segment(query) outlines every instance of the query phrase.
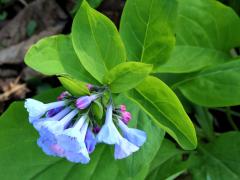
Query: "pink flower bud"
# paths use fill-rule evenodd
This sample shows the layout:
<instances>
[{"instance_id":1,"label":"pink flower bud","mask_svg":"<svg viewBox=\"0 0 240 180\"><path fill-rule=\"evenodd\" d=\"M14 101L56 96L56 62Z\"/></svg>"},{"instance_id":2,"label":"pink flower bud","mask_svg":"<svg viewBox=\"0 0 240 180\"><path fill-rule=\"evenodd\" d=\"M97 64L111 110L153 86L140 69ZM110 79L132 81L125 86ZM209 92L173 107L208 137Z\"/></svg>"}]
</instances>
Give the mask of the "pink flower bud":
<instances>
[{"instance_id":1,"label":"pink flower bud","mask_svg":"<svg viewBox=\"0 0 240 180\"><path fill-rule=\"evenodd\" d=\"M120 105L120 110L121 112L125 112L126 110L126 106L124 105Z\"/></svg>"},{"instance_id":2,"label":"pink flower bud","mask_svg":"<svg viewBox=\"0 0 240 180\"><path fill-rule=\"evenodd\" d=\"M61 93L57 98L58 101L60 101L64 99L65 97L70 96L70 93L67 91L65 91Z\"/></svg>"},{"instance_id":3,"label":"pink flower bud","mask_svg":"<svg viewBox=\"0 0 240 180\"><path fill-rule=\"evenodd\" d=\"M131 113L126 111L124 112L122 112L122 120L125 124L129 124L128 123L132 118Z\"/></svg>"},{"instance_id":4,"label":"pink flower bud","mask_svg":"<svg viewBox=\"0 0 240 180\"><path fill-rule=\"evenodd\" d=\"M89 89L90 91L93 87L93 85L91 84L87 84L88 91Z\"/></svg>"}]
</instances>

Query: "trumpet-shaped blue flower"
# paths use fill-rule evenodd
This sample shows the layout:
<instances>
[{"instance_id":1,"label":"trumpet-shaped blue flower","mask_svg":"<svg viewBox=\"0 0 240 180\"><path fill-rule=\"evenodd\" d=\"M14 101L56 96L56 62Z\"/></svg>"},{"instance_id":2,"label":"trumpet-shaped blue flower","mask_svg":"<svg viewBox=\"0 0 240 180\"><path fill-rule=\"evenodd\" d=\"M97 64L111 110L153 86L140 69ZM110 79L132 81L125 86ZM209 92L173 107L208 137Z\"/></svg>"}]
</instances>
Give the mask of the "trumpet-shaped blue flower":
<instances>
[{"instance_id":1,"label":"trumpet-shaped blue flower","mask_svg":"<svg viewBox=\"0 0 240 180\"><path fill-rule=\"evenodd\" d=\"M59 135L57 138L58 139L58 143L67 151L71 151L75 152L79 151L84 143L84 141L86 133L82 131L83 126L88 116L84 115L76 122L74 126L68 129L67 129L60 134ZM87 130L88 129L84 130L87 131Z\"/></svg>"},{"instance_id":2,"label":"trumpet-shaped blue flower","mask_svg":"<svg viewBox=\"0 0 240 180\"><path fill-rule=\"evenodd\" d=\"M59 121L61 119L70 112L71 109L68 107L65 108L61 111L52 117L49 117L41 118L32 122L33 125L35 129L39 131L44 123L42 122L49 121Z\"/></svg>"},{"instance_id":3,"label":"trumpet-shaped blue flower","mask_svg":"<svg viewBox=\"0 0 240 180\"><path fill-rule=\"evenodd\" d=\"M85 164L89 162L91 160L90 159L87 148L85 144L85 137L87 132L88 126L88 122L86 114L77 121L73 127L66 130L58 136L58 142L59 144L65 151L66 158L70 161L75 162L79 162Z\"/></svg>"},{"instance_id":4,"label":"trumpet-shaped blue flower","mask_svg":"<svg viewBox=\"0 0 240 180\"><path fill-rule=\"evenodd\" d=\"M97 142L103 142L107 144L114 144L119 143L120 135L118 131L113 122L112 117L112 112L113 108L111 103L110 105L108 105L107 109L105 122L100 131L97 135Z\"/></svg>"},{"instance_id":5,"label":"trumpet-shaped blue flower","mask_svg":"<svg viewBox=\"0 0 240 180\"><path fill-rule=\"evenodd\" d=\"M64 149L57 143L57 139L56 138L57 134L61 132L65 127L71 121L73 117L77 114L78 110L74 110L67 114L70 110L70 108L65 108L65 109L56 115L57 116L58 115L57 119L64 116L64 113L66 116L59 121L55 119L55 120L42 121L38 128L39 129L40 137L37 142L39 147L41 147L44 152L49 155L54 156L64 157L65 153Z\"/></svg>"},{"instance_id":6,"label":"trumpet-shaped blue flower","mask_svg":"<svg viewBox=\"0 0 240 180\"><path fill-rule=\"evenodd\" d=\"M97 143L95 136L91 129L92 128L88 128L87 133L85 139L86 148L87 148L89 154L93 152Z\"/></svg>"},{"instance_id":7,"label":"trumpet-shaped blue flower","mask_svg":"<svg viewBox=\"0 0 240 180\"><path fill-rule=\"evenodd\" d=\"M122 159L127 157L133 153L139 150L139 147L133 144L126 139L122 137L121 137L119 141L119 143L115 144L114 158L117 159Z\"/></svg>"},{"instance_id":8,"label":"trumpet-shaped blue flower","mask_svg":"<svg viewBox=\"0 0 240 180\"><path fill-rule=\"evenodd\" d=\"M45 104L39 101L32 99L26 99L25 103L25 107L29 113L29 120L31 124L34 120L41 118L40 117L42 116L48 111L52 109L53 109L64 106L66 104L65 101L61 101Z\"/></svg>"},{"instance_id":9,"label":"trumpet-shaped blue flower","mask_svg":"<svg viewBox=\"0 0 240 180\"><path fill-rule=\"evenodd\" d=\"M39 131L40 135L45 137L49 139L53 144L57 143L56 137L61 133L62 133L65 128L69 125L73 118L77 115L78 111L77 109L74 109L63 118L59 121L46 121L42 122L42 123L41 127Z\"/></svg>"},{"instance_id":10,"label":"trumpet-shaped blue flower","mask_svg":"<svg viewBox=\"0 0 240 180\"><path fill-rule=\"evenodd\" d=\"M133 128L129 128L125 123L120 120L118 120L118 124L121 130L122 130L123 136L125 138L129 141L135 145L139 147L143 145L146 140L147 136L145 132L144 131Z\"/></svg>"}]
</instances>

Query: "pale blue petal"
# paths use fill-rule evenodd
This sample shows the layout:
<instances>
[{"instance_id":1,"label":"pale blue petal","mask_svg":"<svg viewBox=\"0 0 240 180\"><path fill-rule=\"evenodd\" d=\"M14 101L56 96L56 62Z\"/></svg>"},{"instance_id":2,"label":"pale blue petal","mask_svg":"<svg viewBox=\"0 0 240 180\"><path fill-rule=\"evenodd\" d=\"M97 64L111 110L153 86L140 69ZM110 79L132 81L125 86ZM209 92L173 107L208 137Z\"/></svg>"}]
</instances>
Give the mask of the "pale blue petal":
<instances>
[{"instance_id":1,"label":"pale blue petal","mask_svg":"<svg viewBox=\"0 0 240 180\"><path fill-rule=\"evenodd\" d=\"M32 122L34 123L32 123L34 128L38 131L40 131L42 127L44 121L47 121L51 118L41 118L39 119Z\"/></svg>"},{"instance_id":2,"label":"pale blue petal","mask_svg":"<svg viewBox=\"0 0 240 180\"><path fill-rule=\"evenodd\" d=\"M41 148L45 154L52 156L64 157L64 150L57 144L53 142L49 139L45 137L40 137L37 142L38 146L41 147Z\"/></svg>"},{"instance_id":3,"label":"pale blue petal","mask_svg":"<svg viewBox=\"0 0 240 180\"><path fill-rule=\"evenodd\" d=\"M42 121L41 129L40 127L39 134L42 136L47 138L53 142L57 142L56 138L58 134L59 135L62 132L64 128L62 124L58 122L54 121L44 121L43 123Z\"/></svg>"},{"instance_id":4,"label":"pale blue petal","mask_svg":"<svg viewBox=\"0 0 240 180\"><path fill-rule=\"evenodd\" d=\"M117 159L121 159L125 158L129 156L133 153L139 150L139 147L138 147L131 143L127 140L125 138L121 138L120 142L119 144L115 144L114 158Z\"/></svg>"},{"instance_id":5,"label":"pale blue petal","mask_svg":"<svg viewBox=\"0 0 240 180\"><path fill-rule=\"evenodd\" d=\"M30 117L29 115L29 123L33 124L34 123L38 121L41 117L42 116Z\"/></svg>"},{"instance_id":6,"label":"pale blue petal","mask_svg":"<svg viewBox=\"0 0 240 180\"><path fill-rule=\"evenodd\" d=\"M104 125L102 126L100 131L97 135L97 142L103 142L107 144L114 144L119 143L119 138L122 136L119 133L112 120L112 106L110 103L107 108L106 116Z\"/></svg>"},{"instance_id":7,"label":"pale blue petal","mask_svg":"<svg viewBox=\"0 0 240 180\"><path fill-rule=\"evenodd\" d=\"M147 136L145 132L137 129L132 128L128 128L130 129L126 132L123 132L123 137L125 138L132 143L139 147L143 145L145 143Z\"/></svg>"},{"instance_id":8,"label":"pale blue petal","mask_svg":"<svg viewBox=\"0 0 240 180\"><path fill-rule=\"evenodd\" d=\"M125 138L132 143L139 147L143 145L145 143L147 136L145 132L144 131L133 128L130 128L120 120L119 119L119 124L118 124L121 130L122 130L123 136Z\"/></svg>"},{"instance_id":9,"label":"pale blue petal","mask_svg":"<svg viewBox=\"0 0 240 180\"><path fill-rule=\"evenodd\" d=\"M77 152L82 148L80 147L85 146L85 142L84 141L86 134L88 126L88 121L85 121L87 117L88 116L82 116L74 125L73 127L66 130L59 134L57 138L59 144L67 151Z\"/></svg>"},{"instance_id":10,"label":"pale blue petal","mask_svg":"<svg viewBox=\"0 0 240 180\"><path fill-rule=\"evenodd\" d=\"M98 132L96 139L97 137L97 142L102 142L108 144L114 144L119 143L120 135L117 129L113 123L114 122L109 122L111 123L105 123L102 127L99 133Z\"/></svg>"},{"instance_id":11,"label":"pale blue petal","mask_svg":"<svg viewBox=\"0 0 240 180\"><path fill-rule=\"evenodd\" d=\"M70 112L70 108L68 107L67 107L52 117L48 118L41 118L32 122L33 125L36 130L41 131L41 129L43 126L47 126L46 127L50 125L51 126L52 124L51 122L49 125L44 123L46 122L44 121L58 121L65 116Z\"/></svg>"},{"instance_id":12,"label":"pale blue petal","mask_svg":"<svg viewBox=\"0 0 240 180\"><path fill-rule=\"evenodd\" d=\"M56 154L49 148L52 143L52 142L47 139L46 139L42 137L40 137L37 141L38 146L42 149L45 154L52 156L56 156Z\"/></svg>"},{"instance_id":13,"label":"pale blue petal","mask_svg":"<svg viewBox=\"0 0 240 180\"><path fill-rule=\"evenodd\" d=\"M32 99L26 99L24 106L27 110L29 113L29 117L30 115L31 119L38 118L45 114L47 110L47 108L45 104L39 101Z\"/></svg>"},{"instance_id":14,"label":"pale blue petal","mask_svg":"<svg viewBox=\"0 0 240 180\"><path fill-rule=\"evenodd\" d=\"M73 128L71 128L66 130L59 135L57 137L58 144L62 147L67 151L78 152L80 150L81 146L81 144L84 144L84 138L80 131Z\"/></svg>"},{"instance_id":15,"label":"pale blue petal","mask_svg":"<svg viewBox=\"0 0 240 180\"><path fill-rule=\"evenodd\" d=\"M88 152L86 148L87 147L83 148L80 151L76 152L71 152L69 151L65 153L67 159L72 162L76 163L80 163L85 164L89 163L90 159Z\"/></svg>"},{"instance_id":16,"label":"pale blue petal","mask_svg":"<svg viewBox=\"0 0 240 180\"><path fill-rule=\"evenodd\" d=\"M24 106L27 110L29 114L29 119L30 123L34 120L38 119L39 118L42 116L49 110L64 106L66 103L64 101L60 101L51 103L45 104L37 100L31 99L26 99L25 102Z\"/></svg>"},{"instance_id":17,"label":"pale blue petal","mask_svg":"<svg viewBox=\"0 0 240 180\"><path fill-rule=\"evenodd\" d=\"M87 133L85 139L86 149L87 147L88 153L92 153L94 150L97 143L95 136L92 131L91 128L88 128Z\"/></svg>"}]
</instances>

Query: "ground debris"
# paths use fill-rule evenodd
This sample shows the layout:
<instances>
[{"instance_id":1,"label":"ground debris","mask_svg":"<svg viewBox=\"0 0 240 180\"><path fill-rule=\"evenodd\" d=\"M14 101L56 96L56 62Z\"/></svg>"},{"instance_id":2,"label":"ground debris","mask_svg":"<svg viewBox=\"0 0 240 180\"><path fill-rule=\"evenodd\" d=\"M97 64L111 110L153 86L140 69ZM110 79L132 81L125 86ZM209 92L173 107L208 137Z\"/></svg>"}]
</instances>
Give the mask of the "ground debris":
<instances>
[{"instance_id":1,"label":"ground debris","mask_svg":"<svg viewBox=\"0 0 240 180\"><path fill-rule=\"evenodd\" d=\"M61 32L64 26L63 22L62 24L59 24L54 27L47 28L45 31L43 31L20 43L9 47L4 49L0 50L0 65L7 64L18 64L23 62L23 57L24 59L25 54L31 45L35 43L44 37L56 34Z\"/></svg>"},{"instance_id":2,"label":"ground debris","mask_svg":"<svg viewBox=\"0 0 240 180\"><path fill-rule=\"evenodd\" d=\"M2 93L0 95L0 102L3 102L8 100L12 97L19 99L21 99L25 98L27 92L29 92L29 91L25 83L21 83L20 80L20 76L13 80L11 79L5 80L7 81L0 80L1 89Z\"/></svg>"},{"instance_id":3,"label":"ground debris","mask_svg":"<svg viewBox=\"0 0 240 180\"><path fill-rule=\"evenodd\" d=\"M28 5L1 29L0 31L1 47L8 47L16 44L28 38L28 29L29 22L35 21L36 25L35 33L39 33L47 28L56 26L57 25L66 22L67 18L67 16L55 1L50 0L36 0Z\"/></svg>"}]
</instances>

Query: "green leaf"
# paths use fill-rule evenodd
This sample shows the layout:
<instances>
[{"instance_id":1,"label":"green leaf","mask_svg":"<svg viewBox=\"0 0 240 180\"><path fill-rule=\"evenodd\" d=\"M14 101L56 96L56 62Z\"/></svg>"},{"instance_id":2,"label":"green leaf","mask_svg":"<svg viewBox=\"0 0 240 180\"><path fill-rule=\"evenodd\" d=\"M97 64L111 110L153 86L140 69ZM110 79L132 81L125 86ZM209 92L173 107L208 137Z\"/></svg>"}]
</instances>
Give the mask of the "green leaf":
<instances>
[{"instance_id":1,"label":"green leaf","mask_svg":"<svg viewBox=\"0 0 240 180\"><path fill-rule=\"evenodd\" d=\"M193 175L193 179L200 180L204 179L219 180L219 179L226 180L230 179L232 180L236 180L240 179L240 147L239 149L240 143L240 132L228 132L221 135L212 142L208 144L203 145L199 145L198 152L193 154L191 158L192 164L191 171Z\"/></svg>"},{"instance_id":2,"label":"green leaf","mask_svg":"<svg viewBox=\"0 0 240 180\"><path fill-rule=\"evenodd\" d=\"M46 75L66 75L81 81L90 83L95 84L99 84L83 67L77 57L73 48L70 36L60 35L56 35L58 36L53 36L45 38L41 40L30 48L27 53L25 57L25 63L33 69Z\"/></svg>"},{"instance_id":3,"label":"green leaf","mask_svg":"<svg viewBox=\"0 0 240 180\"><path fill-rule=\"evenodd\" d=\"M93 114L96 119L97 120L101 120L103 116L103 108L102 104L98 101L94 101L94 103L92 105L92 110ZM99 124L101 124L100 122Z\"/></svg>"},{"instance_id":4,"label":"green leaf","mask_svg":"<svg viewBox=\"0 0 240 180\"><path fill-rule=\"evenodd\" d=\"M174 0L148 0L150 1L142 0L128 0L124 8L120 26L120 33L126 47L127 55L128 60L136 61L140 61L146 63L154 65L154 70L157 71L160 64L167 60L175 44L174 27L175 22L176 18L177 6L177 2Z\"/></svg>"},{"instance_id":5,"label":"green leaf","mask_svg":"<svg viewBox=\"0 0 240 180\"><path fill-rule=\"evenodd\" d=\"M158 152L151 163L150 169L149 173L150 173L155 170L160 166L166 162L170 159L174 157L182 154L183 152L183 151L175 147L177 146L170 141L166 139L164 139L161 146L158 151Z\"/></svg>"},{"instance_id":6,"label":"green leaf","mask_svg":"<svg viewBox=\"0 0 240 180\"><path fill-rule=\"evenodd\" d=\"M240 20L237 14L230 7L226 6L221 3L217 1L209 0L179 0L178 22L176 27L177 41L177 45L188 45L213 49L221 51L228 53L231 48L237 47L240 43L240 38L238 33L240 30Z\"/></svg>"},{"instance_id":7,"label":"green leaf","mask_svg":"<svg viewBox=\"0 0 240 180\"><path fill-rule=\"evenodd\" d=\"M164 73L185 73L194 72L202 69L208 66L219 64L225 62L225 61L230 59L230 55L226 53L212 49L207 48L190 46L186 45L177 45L172 52L171 56L166 63L163 64L158 68L159 72Z\"/></svg>"},{"instance_id":8,"label":"green leaf","mask_svg":"<svg viewBox=\"0 0 240 180\"><path fill-rule=\"evenodd\" d=\"M199 124L204 135L209 141L211 141L215 138L214 133L214 129L213 125L214 121L214 118L207 108L199 106L195 106L195 112L196 110L195 115L196 119Z\"/></svg>"},{"instance_id":9,"label":"green leaf","mask_svg":"<svg viewBox=\"0 0 240 180\"><path fill-rule=\"evenodd\" d=\"M87 2L83 2L74 19L72 30L72 35L73 45L76 52L82 64L90 74L91 74L101 83L104 75L111 69L118 64L126 60L125 49L117 30L115 26L107 17L90 7Z\"/></svg>"},{"instance_id":10,"label":"green leaf","mask_svg":"<svg viewBox=\"0 0 240 180\"><path fill-rule=\"evenodd\" d=\"M90 93L87 87L87 84L83 82L78 81L69 77L62 76L57 78L59 79L59 80L66 90L70 92L72 95L76 96L80 96L88 94L90 94Z\"/></svg>"},{"instance_id":11,"label":"green leaf","mask_svg":"<svg viewBox=\"0 0 240 180\"><path fill-rule=\"evenodd\" d=\"M166 139L165 138L157 154L151 164L151 168L148 175L146 179L149 180L155 180L153 179L159 180L174 179L188 169L188 162L182 160L182 156L184 152L178 149L175 144L174 144L170 141Z\"/></svg>"},{"instance_id":12,"label":"green leaf","mask_svg":"<svg viewBox=\"0 0 240 180\"><path fill-rule=\"evenodd\" d=\"M0 173L0 179L4 179L19 180L19 176L22 179L42 179L46 180L55 179L67 179L76 180L80 178L84 180L95 179L103 180L142 179L147 173L145 166L147 166L156 154L164 135L164 131L157 127L143 114L135 104L130 104L131 102L120 97L119 103L125 103L127 106L129 111L133 111L133 118L130 125L132 126L136 126L146 131L148 139L142 148L132 156L124 160L120 161L114 160L112 146L104 145L98 145L91 156L91 160L89 164L85 165L71 163L62 158L51 157L44 154L37 145L38 134L30 124L29 125L27 112L24 108L23 102L17 102L12 104L9 108L0 118L0 168L2 173ZM63 89L61 88L44 93L36 98L46 103L55 101L56 97ZM142 159L144 159L145 163L142 163ZM140 173L140 175L135 173Z\"/></svg>"},{"instance_id":13,"label":"green leaf","mask_svg":"<svg viewBox=\"0 0 240 180\"><path fill-rule=\"evenodd\" d=\"M126 63L122 63L116 66L107 73L104 77L103 83L110 85L111 92L115 93L119 93L123 91L126 91L133 88L138 85L141 81L143 81L146 76L150 73L152 69L152 65L136 62L124 62Z\"/></svg>"},{"instance_id":14,"label":"green leaf","mask_svg":"<svg viewBox=\"0 0 240 180\"><path fill-rule=\"evenodd\" d=\"M208 107L218 107L238 105L240 104L240 59L206 69L202 71L196 75L183 81L176 85L180 90L183 94L185 96L191 101L197 104Z\"/></svg>"},{"instance_id":15,"label":"green leaf","mask_svg":"<svg viewBox=\"0 0 240 180\"><path fill-rule=\"evenodd\" d=\"M207 66L221 63L225 61L230 58L230 49L240 46L240 37L238 32L240 32L240 20L237 14L230 8L224 5L217 1L211 0L179 0L178 20L176 27L176 46L171 57L159 70L161 72L181 73L186 72L191 72L199 70Z\"/></svg>"},{"instance_id":16,"label":"green leaf","mask_svg":"<svg viewBox=\"0 0 240 180\"><path fill-rule=\"evenodd\" d=\"M130 91L129 96L131 98L136 102L144 109L146 113L150 115L156 124L162 128L174 138L179 144L183 149L190 150L196 148L197 142L195 130L193 125L190 119L186 113L181 103L177 97L171 89L159 79L154 77L149 76L139 85L135 89Z\"/></svg>"},{"instance_id":17,"label":"green leaf","mask_svg":"<svg viewBox=\"0 0 240 180\"><path fill-rule=\"evenodd\" d=\"M187 169L188 167L188 163L182 161L182 157L180 155L175 157L174 157L165 162L156 169L150 174L149 175L146 179L147 180L173 180L177 179L177 177L184 173Z\"/></svg>"}]
</instances>

